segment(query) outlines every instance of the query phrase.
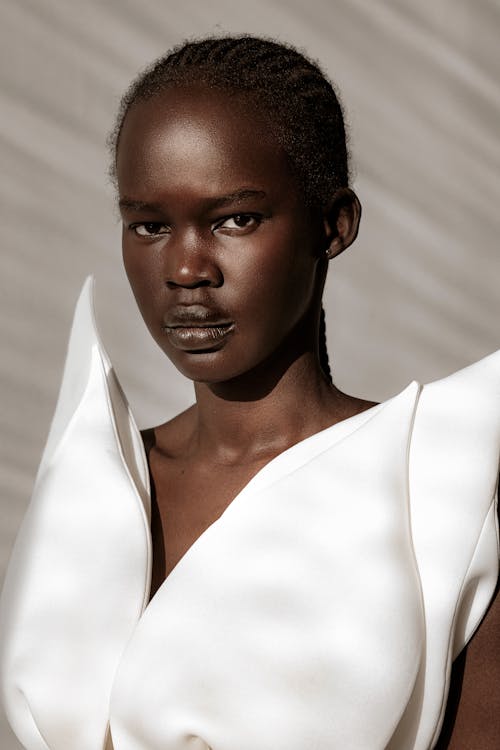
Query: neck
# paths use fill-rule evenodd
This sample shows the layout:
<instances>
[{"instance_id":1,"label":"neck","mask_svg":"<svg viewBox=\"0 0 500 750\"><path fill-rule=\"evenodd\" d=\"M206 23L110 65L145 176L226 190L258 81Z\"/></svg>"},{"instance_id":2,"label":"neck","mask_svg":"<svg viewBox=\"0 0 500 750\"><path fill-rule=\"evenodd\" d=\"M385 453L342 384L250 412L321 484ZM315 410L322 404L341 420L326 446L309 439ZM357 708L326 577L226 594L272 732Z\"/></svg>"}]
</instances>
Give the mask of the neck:
<instances>
[{"instance_id":1,"label":"neck","mask_svg":"<svg viewBox=\"0 0 500 750\"><path fill-rule=\"evenodd\" d=\"M195 438L199 449L208 453L216 453L220 459L229 463L258 460L277 453L337 421L344 416L346 396L328 381L320 367L316 352L306 351L299 355L281 372L272 376L265 372L253 372L233 381L220 384L195 384L196 404Z\"/></svg>"}]
</instances>

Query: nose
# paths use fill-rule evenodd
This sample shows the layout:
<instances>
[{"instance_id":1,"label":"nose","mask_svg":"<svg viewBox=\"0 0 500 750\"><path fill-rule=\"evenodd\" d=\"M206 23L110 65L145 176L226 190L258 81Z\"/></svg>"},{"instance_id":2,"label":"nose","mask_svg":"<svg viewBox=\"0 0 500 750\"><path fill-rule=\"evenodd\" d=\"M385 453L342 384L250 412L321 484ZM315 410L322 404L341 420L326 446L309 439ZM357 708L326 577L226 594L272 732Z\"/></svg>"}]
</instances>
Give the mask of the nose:
<instances>
[{"instance_id":1,"label":"nose","mask_svg":"<svg viewBox=\"0 0 500 750\"><path fill-rule=\"evenodd\" d=\"M216 260L210 240L193 231L189 232L173 232L165 248L164 276L167 287L172 288L180 287L189 288L194 288L202 286L217 287L223 284L223 274Z\"/></svg>"}]
</instances>

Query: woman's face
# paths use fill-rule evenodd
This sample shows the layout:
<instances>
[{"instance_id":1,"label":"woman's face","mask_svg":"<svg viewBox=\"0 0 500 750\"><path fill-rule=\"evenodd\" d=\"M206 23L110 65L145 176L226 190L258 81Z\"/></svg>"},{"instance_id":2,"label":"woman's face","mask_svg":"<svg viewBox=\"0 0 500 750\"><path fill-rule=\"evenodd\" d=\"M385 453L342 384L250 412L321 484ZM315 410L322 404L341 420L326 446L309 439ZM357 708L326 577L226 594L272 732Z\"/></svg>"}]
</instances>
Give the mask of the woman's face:
<instances>
[{"instance_id":1,"label":"woman's face","mask_svg":"<svg viewBox=\"0 0 500 750\"><path fill-rule=\"evenodd\" d=\"M286 157L252 107L237 96L218 91L190 88L174 88L132 107L127 116L120 137L117 166L120 206L123 219L123 255L126 271L140 310L153 338L181 372L199 383L228 381L270 361L278 367L281 354L286 357L287 342L303 337L303 346L310 346L325 273L325 237L321 216L307 208Z\"/></svg>"}]
</instances>

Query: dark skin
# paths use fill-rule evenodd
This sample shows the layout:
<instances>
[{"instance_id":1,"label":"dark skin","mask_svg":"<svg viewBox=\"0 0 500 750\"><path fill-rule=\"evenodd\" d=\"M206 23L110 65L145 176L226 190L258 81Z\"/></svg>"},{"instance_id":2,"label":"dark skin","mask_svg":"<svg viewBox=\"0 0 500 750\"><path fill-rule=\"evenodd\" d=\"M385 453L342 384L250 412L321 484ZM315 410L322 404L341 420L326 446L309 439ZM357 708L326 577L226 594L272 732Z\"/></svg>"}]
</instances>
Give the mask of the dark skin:
<instances>
[{"instance_id":1,"label":"dark skin","mask_svg":"<svg viewBox=\"0 0 500 750\"><path fill-rule=\"evenodd\" d=\"M217 519L238 493L263 466L292 445L375 404L341 392L324 377L318 357L319 314L328 261L348 247L358 234L360 203L350 189L338 191L324 210L308 208L285 153L273 139L269 126L244 98L193 87L173 89L132 107L126 118L118 146L117 171L123 227L123 256L127 274L141 313L154 339L181 372L194 382L196 402L190 409L144 435L154 488L152 521L153 561L152 595L204 530ZM493 750L500 728L492 703L500 680L500 671L490 665L499 632L500 605L495 602L469 648L458 708L451 706L439 750ZM489 723L474 721L478 700L488 706ZM458 673L452 684L454 689L460 684ZM491 669L482 669L486 658Z\"/></svg>"},{"instance_id":2,"label":"dark skin","mask_svg":"<svg viewBox=\"0 0 500 750\"><path fill-rule=\"evenodd\" d=\"M320 368L317 349L320 306L328 260L326 250L335 255L351 243L357 232L359 205L354 196L339 195L328 214L307 208L284 153L264 133L256 149L254 119L247 118L243 102L232 100L229 114L226 97L177 89L166 97L142 103L129 113L121 135L117 166L123 220L123 253L126 270L140 309L153 337L182 373L195 382L196 404L173 420L155 429L155 445L149 456L157 494L160 545L167 551L155 559L155 588L204 529L215 520L258 470L283 450L335 422L374 404L341 393L326 380ZM215 338L208 340L194 332L192 321L183 321L187 334L165 330L165 322L175 324L185 309L195 317L201 310L211 316L196 325L213 324ZM229 328L227 335L215 336L220 327ZM303 409L303 394L307 392L307 409Z\"/></svg>"}]
</instances>

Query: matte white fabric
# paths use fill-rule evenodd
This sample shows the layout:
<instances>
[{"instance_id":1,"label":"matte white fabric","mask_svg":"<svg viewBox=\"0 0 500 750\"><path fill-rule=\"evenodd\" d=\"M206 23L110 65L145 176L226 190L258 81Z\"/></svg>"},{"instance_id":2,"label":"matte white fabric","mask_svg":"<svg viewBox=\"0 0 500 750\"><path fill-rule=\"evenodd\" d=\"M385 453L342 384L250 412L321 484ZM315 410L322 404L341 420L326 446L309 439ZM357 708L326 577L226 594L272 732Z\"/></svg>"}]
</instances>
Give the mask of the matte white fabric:
<instances>
[{"instance_id":1,"label":"matte white fabric","mask_svg":"<svg viewBox=\"0 0 500 750\"><path fill-rule=\"evenodd\" d=\"M394 398L320 432L290 448L265 466L189 549L148 604L151 564L147 462L135 423L96 332L92 311L91 284L87 282L77 308L60 397L30 506L16 542L2 596L0 622L3 701L13 729L27 750L98 750L113 745L116 750L355 750L429 750L437 740L447 696L450 664L478 626L493 592L498 572L496 496L500 446L500 351L448 378L423 387L414 381Z\"/></svg>"}]
</instances>

